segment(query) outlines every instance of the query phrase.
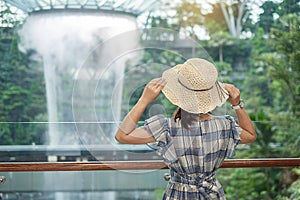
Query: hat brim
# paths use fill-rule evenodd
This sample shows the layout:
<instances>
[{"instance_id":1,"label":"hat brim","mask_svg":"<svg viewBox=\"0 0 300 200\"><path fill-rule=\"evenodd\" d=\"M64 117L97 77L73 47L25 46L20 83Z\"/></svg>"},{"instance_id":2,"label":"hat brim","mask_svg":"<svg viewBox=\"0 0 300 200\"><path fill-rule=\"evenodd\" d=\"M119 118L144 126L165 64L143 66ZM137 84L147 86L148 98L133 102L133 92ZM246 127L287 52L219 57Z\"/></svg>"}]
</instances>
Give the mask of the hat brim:
<instances>
[{"instance_id":1,"label":"hat brim","mask_svg":"<svg viewBox=\"0 0 300 200\"><path fill-rule=\"evenodd\" d=\"M222 106L228 98L228 94L226 90L222 87L222 83L218 81L213 85L212 89L205 91L196 91L190 90L180 84L178 80L179 76L178 73L183 65L179 64L174 67L167 70L161 76L168 82L165 86L162 91L166 97L173 104L178 106L184 110L191 113L207 113L213 110L218 106Z\"/></svg>"}]
</instances>

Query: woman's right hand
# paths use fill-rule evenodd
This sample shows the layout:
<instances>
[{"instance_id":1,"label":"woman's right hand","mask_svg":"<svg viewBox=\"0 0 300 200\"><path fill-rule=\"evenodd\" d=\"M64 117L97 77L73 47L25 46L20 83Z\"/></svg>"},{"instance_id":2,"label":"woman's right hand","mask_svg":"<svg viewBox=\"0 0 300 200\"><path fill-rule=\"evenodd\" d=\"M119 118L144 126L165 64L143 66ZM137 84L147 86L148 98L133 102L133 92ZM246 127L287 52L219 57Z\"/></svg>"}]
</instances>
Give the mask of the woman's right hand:
<instances>
[{"instance_id":1,"label":"woman's right hand","mask_svg":"<svg viewBox=\"0 0 300 200\"><path fill-rule=\"evenodd\" d=\"M139 101L148 105L149 104L153 102L158 96L166 84L167 83L165 79L161 78L156 78L154 79L153 79L148 83L144 89L142 96L141 96Z\"/></svg>"},{"instance_id":2,"label":"woman's right hand","mask_svg":"<svg viewBox=\"0 0 300 200\"><path fill-rule=\"evenodd\" d=\"M228 92L229 96L228 100L231 104L232 105L234 106L239 104L240 102L240 93L239 89L234 86L235 85L229 84L223 84L224 89Z\"/></svg>"}]
</instances>

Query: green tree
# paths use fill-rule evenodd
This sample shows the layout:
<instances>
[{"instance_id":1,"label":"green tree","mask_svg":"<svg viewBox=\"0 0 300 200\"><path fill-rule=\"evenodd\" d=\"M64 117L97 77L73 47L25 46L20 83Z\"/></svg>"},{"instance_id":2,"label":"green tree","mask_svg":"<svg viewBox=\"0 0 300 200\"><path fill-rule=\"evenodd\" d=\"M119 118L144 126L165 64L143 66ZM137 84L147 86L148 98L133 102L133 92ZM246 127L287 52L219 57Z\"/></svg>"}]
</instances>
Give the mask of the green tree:
<instances>
[{"instance_id":1,"label":"green tree","mask_svg":"<svg viewBox=\"0 0 300 200\"><path fill-rule=\"evenodd\" d=\"M259 28L255 36L252 40L252 47L251 60L250 64L251 68L247 77L244 82L242 89L247 100L247 107L255 124L258 137L255 143L251 145L251 151L244 150L239 156L249 155L255 157L299 157L299 140L300 140L298 132L300 123L298 114L299 110L299 93L297 88L299 87L299 41L295 38L299 38L299 17L294 15L288 15L277 20L281 22L280 28L276 29L272 28L269 36L265 34L263 29ZM261 172L267 177L266 182L267 187L264 189L269 200L273 199L285 193L285 186L279 184L279 177L283 170L266 170Z\"/></svg>"},{"instance_id":2,"label":"green tree","mask_svg":"<svg viewBox=\"0 0 300 200\"><path fill-rule=\"evenodd\" d=\"M273 82L281 93L282 95L288 103L287 107L283 107L284 110L291 111L294 116L298 118L300 117L300 64L300 41L299 43L300 33L299 29L300 25L300 17L296 15L292 14L286 16L281 19L283 26L287 26L289 27L287 31L276 29L271 30L271 36L270 45L274 48L275 52L266 57L265 61L269 67L269 75L273 80Z\"/></svg>"},{"instance_id":3,"label":"green tree","mask_svg":"<svg viewBox=\"0 0 300 200\"><path fill-rule=\"evenodd\" d=\"M28 122L33 122L37 120L44 120L46 111L46 103L44 81L43 71L37 64L30 61L31 52L24 54L18 50L18 36L16 35L16 31L19 25L20 21L13 21L18 18L9 16L16 16L2 0L0 5L4 5L0 13L2 18L0 30L0 95L0 121L2 122L0 126L0 145L6 145L29 144L33 143L40 144L43 142L43 135L45 131L45 127L40 127L40 125L36 125Z\"/></svg>"},{"instance_id":4,"label":"green tree","mask_svg":"<svg viewBox=\"0 0 300 200\"><path fill-rule=\"evenodd\" d=\"M232 45L233 43L233 39L229 33L227 32L221 31L219 31L211 35L211 39L209 40L209 44L214 47L217 47L218 49L219 58L219 62L221 62L221 64L224 60L223 59L223 47L226 45Z\"/></svg>"},{"instance_id":5,"label":"green tree","mask_svg":"<svg viewBox=\"0 0 300 200\"><path fill-rule=\"evenodd\" d=\"M286 15L293 14L299 15L300 9L300 0L283 0L279 5L277 12L280 17L282 17Z\"/></svg>"},{"instance_id":6,"label":"green tree","mask_svg":"<svg viewBox=\"0 0 300 200\"><path fill-rule=\"evenodd\" d=\"M247 1L239 1L228 3L222 1L218 1L210 6L212 6L212 12L205 15L205 21L204 25L209 34L210 38L208 41L208 48L217 48L218 54L218 58L215 56L211 56L216 59L221 63L224 62L232 64L232 68L239 68L244 70L248 64L246 62L249 55L245 52L251 52L251 47L247 44L247 40L239 39L241 35L242 31L252 30L249 25L245 26L245 23L250 24L249 12L247 6Z\"/></svg>"},{"instance_id":7,"label":"green tree","mask_svg":"<svg viewBox=\"0 0 300 200\"><path fill-rule=\"evenodd\" d=\"M263 14L262 12L259 16L259 26L262 27L265 33L269 33L271 28L272 27L275 20L274 18L274 14L276 14L276 10L278 9L278 4L277 4L272 1L265 1L261 7L263 10Z\"/></svg>"},{"instance_id":8,"label":"green tree","mask_svg":"<svg viewBox=\"0 0 300 200\"><path fill-rule=\"evenodd\" d=\"M283 17L290 14L292 14L299 15L300 9L300 1L298 0L283 0L282 2L266 1L262 4L261 8L263 9L263 14L262 12L259 16L258 26L263 28L265 33L266 34L270 34L271 28L274 28L283 30L287 30L291 27L283 25L284 21L281 20L286 17Z\"/></svg>"},{"instance_id":9,"label":"green tree","mask_svg":"<svg viewBox=\"0 0 300 200\"><path fill-rule=\"evenodd\" d=\"M270 98L263 105L267 106L269 103L269 108L265 110L270 127L264 126L258 127L258 133L261 133L259 141L264 142L259 144L265 146L265 149L269 151L264 153L272 157L298 157L300 153L299 149L300 143L299 133L300 125L300 121L299 117L300 109L299 105L300 101L299 93L300 81L300 61L299 40L300 34L299 30L300 20L299 16L292 14L281 17L278 21L281 23L280 28L271 28L270 35L267 43L272 49L268 48L262 49L260 47L256 54L257 66L256 70L264 74L266 80L265 83L269 89L267 90ZM288 197L284 198L286 190L284 189L287 185L276 184L275 178L270 177L270 181L276 185L275 190L268 190L269 194L272 198L285 199L291 199ZM277 175L277 177L285 171L281 170ZM261 55L258 56L260 51Z\"/></svg>"}]
</instances>

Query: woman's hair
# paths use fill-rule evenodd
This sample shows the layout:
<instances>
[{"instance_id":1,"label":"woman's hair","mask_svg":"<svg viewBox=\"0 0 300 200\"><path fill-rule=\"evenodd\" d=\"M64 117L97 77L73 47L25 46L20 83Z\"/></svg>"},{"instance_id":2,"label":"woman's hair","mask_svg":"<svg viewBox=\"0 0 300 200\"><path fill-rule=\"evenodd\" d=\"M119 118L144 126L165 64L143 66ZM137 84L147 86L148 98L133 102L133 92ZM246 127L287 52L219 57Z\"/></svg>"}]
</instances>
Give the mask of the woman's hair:
<instances>
[{"instance_id":1,"label":"woman's hair","mask_svg":"<svg viewBox=\"0 0 300 200\"><path fill-rule=\"evenodd\" d=\"M173 114L173 119L174 117L175 122L180 121L181 121L182 128L183 127L187 129L189 128L189 125L191 125L193 121L197 121L199 116L199 114L190 113L184 110L179 107L178 107Z\"/></svg>"}]
</instances>

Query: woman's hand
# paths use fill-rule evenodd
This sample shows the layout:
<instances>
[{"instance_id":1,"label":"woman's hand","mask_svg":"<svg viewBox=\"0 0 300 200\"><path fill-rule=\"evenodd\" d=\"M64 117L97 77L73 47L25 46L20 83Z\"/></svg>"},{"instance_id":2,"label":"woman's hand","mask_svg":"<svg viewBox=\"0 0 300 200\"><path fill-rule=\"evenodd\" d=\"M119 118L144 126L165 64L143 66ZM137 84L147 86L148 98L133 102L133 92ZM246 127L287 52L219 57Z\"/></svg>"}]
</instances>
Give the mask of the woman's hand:
<instances>
[{"instance_id":1,"label":"woman's hand","mask_svg":"<svg viewBox=\"0 0 300 200\"><path fill-rule=\"evenodd\" d=\"M166 84L167 83L165 79L161 78L156 78L154 79L153 79L148 83L144 89L142 96L141 96L139 101L148 105L149 104L153 102L158 96Z\"/></svg>"},{"instance_id":2,"label":"woman's hand","mask_svg":"<svg viewBox=\"0 0 300 200\"><path fill-rule=\"evenodd\" d=\"M229 96L228 100L231 104L232 105L234 106L239 104L240 102L240 93L239 89L234 86L235 85L229 84L223 84L224 89L228 92Z\"/></svg>"}]
</instances>

